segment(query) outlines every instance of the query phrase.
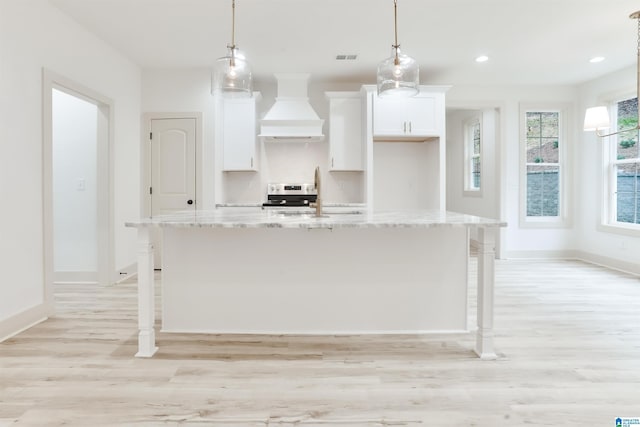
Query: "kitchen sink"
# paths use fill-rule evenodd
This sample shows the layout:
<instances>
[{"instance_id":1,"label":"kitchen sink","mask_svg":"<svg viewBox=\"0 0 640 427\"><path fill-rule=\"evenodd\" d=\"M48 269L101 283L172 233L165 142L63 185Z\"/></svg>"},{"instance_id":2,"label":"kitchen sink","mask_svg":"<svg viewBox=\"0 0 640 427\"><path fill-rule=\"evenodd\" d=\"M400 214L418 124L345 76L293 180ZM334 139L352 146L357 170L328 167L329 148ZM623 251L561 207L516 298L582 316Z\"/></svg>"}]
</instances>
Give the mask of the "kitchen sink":
<instances>
[{"instance_id":1,"label":"kitchen sink","mask_svg":"<svg viewBox=\"0 0 640 427\"><path fill-rule=\"evenodd\" d=\"M286 210L278 210L275 214L282 217L296 217L309 218L316 217L314 210ZM362 214L365 212L362 210L357 210L334 208L324 208L321 217L326 217L340 215L353 215Z\"/></svg>"}]
</instances>

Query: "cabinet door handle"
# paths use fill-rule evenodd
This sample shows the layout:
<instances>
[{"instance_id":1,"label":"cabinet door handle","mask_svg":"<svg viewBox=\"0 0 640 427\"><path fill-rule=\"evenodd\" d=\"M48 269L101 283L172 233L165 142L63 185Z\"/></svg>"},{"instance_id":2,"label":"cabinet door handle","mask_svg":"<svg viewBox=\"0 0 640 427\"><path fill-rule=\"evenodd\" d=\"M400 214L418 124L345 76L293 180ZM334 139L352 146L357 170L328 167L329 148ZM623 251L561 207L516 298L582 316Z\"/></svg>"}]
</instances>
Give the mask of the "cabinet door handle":
<instances>
[{"instance_id":1,"label":"cabinet door handle","mask_svg":"<svg viewBox=\"0 0 640 427\"><path fill-rule=\"evenodd\" d=\"M405 122L407 121L403 122L403 132L406 133L407 131L407 122Z\"/></svg>"},{"instance_id":2,"label":"cabinet door handle","mask_svg":"<svg viewBox=\"0 0 640 427\"><path fill-rule=\"evenodd\" d=\"M334 165L334 159L332 156L331 162L331 166L333 169Z\"/></svg>"},{"instance_id":3,"label":"cabinet door handle","mask_svg":"<svg viewBox=\"0 0 640 427\"><path fill-rule=\"evenodd\" d=\"M412 133L412 122L409 122L409 133Z\"/></svg>"},{"instance_id":4,"label":"cabinet door handle","mask_svg":"<svg viewBox=\"0 0 640 427\"><path fill-rule=\"evenodd\" d=\"M250 167L253 168L253 165L254 161L252 156L250 162Z\"/></svg>"}]
</instances>

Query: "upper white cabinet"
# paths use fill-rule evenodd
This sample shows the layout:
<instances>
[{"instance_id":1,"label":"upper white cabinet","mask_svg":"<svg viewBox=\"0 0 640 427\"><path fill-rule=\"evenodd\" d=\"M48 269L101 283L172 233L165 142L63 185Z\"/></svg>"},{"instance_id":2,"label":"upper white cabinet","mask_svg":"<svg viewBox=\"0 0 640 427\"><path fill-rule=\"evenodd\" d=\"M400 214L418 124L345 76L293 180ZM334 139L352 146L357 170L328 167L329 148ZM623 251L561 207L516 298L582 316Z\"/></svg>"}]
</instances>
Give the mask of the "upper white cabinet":
<instances>
[{"instance_id":1,"label":"upper white cabinet","mask_svg":"<svg viewBox=\"0 0 640 427\"><path fill-rule=\"evenodd\" d=\"M222 102L222 130L223 152L223 171L257 171L256 145L257 136L256 127L256 104L260 97L260 93L254 93L253 98L224 99Z\"/></svg>"},{"instance_id":2,"label":"upper white cabinet","mask_svg":"<svg viewBox=\"0 0 640 427\"><path fill-rule=\"evenodd\" d=\"M364 160L362 128L363 119L362 114L362 97L360 92L325 92L326 96L329 100L330 108L329 133L329 171L364 171Z\"/></svg>"},{"instance_id":3,"label":"upper white cabinet","mask_svg":"<svg viewBox=\"0 0 640 427\"><path fill-rule=\"evenodd\" d=\"M445 95L450 86L421 85L419 93L414 97L404 98L378 97L376 85L363 85L361 92L365 100L363 108L366 125L363 129L366 155L365 201L370 208L378 210L446 209L446 144Z\"/></svg>"},{"instance_id":4,"label":"upper white cabinet","mask_svg":"<svg viewBox=\"0 0 640 427\"><path fill-rule=\"evenodd\" d=\"M442 122L440 114L444 114L444 94L440 92L427 92L422 90L416 97L404 98L380 98L374 92L372 96L373 108L373 140L409 140L420 141L439 136L442 131Z\"/></svg>"}]
</instances>

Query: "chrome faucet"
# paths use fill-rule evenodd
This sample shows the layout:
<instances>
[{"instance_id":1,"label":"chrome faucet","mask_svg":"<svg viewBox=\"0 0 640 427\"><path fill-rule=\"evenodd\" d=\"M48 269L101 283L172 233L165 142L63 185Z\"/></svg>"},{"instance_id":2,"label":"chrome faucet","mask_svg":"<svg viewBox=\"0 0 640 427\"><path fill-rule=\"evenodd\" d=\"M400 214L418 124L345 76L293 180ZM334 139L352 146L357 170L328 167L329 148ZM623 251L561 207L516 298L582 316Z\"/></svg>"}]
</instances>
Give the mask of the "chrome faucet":
<instances>
[{"instance_id":1,"label":"chrome faucet","mask_svg":"<svg viewBox=\"0 0 640 427\"><path fill-rule=\"evenodd\" d=\"M309 204L310 207L315 207L315 217L322 217L322 209L321 188L321 184L320 169L318 165L315 170L314 179L314 184L316 191L316 201Z\"/></svg>"}]
</instances>

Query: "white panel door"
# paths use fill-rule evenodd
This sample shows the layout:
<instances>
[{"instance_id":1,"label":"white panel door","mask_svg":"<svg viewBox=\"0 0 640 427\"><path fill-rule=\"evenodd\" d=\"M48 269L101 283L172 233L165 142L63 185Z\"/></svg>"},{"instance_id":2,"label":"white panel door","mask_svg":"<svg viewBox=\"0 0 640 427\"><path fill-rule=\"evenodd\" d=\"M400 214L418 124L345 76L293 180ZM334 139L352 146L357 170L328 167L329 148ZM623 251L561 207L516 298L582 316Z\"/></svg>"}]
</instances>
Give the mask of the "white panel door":
<instances>
[{"instance_id":1,"label":"white panel door","mask_svg":"<svg viewBox=\"0 0 640 427\"><path fill-rule=\"evenodd\" d=\"M180 119L152 119L151 124L151 214L153 216L179 211L196 210L196 118L182 118Z\"/></svg>"},{"instance_id":2,"label":"white panel door","mask_svg":"<svg viewBox=\"0 0 640 427\"><path fill-rule=\"evenodd\" d=\"M151 119L151 126L150 155L151 159L150 214L154 216L180 211L196 210L196 118L172 118L170 119ZM162 269L162 234L159 229L155 229L152 236L154 250L154 262L155 268Z\"/></svg>"}]
</instances>

